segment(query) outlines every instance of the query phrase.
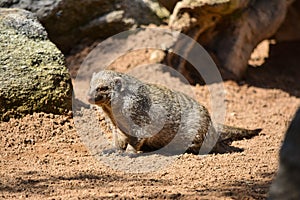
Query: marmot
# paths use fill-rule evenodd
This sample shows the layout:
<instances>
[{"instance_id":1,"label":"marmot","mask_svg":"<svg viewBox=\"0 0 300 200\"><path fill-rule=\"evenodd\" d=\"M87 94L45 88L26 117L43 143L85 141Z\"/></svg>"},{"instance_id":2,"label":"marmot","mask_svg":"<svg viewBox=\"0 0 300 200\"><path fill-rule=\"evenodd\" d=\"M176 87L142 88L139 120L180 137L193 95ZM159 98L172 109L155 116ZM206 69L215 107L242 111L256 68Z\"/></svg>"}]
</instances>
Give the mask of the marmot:
<instances>
[{"instance_id":1,"label":"marmot","mask_svg":"<svg viewBox=\"0 0 300 200\"><path fill-rule=\"evenodd\" d=\"M132 76L126 74L108 70L104 70L94 74L90 83L90 90L88 94L88 101L92 104L102 107L103 111L108 115L114 125L118 127L119 131L114 136L114 143L117 148L125 150L130 148L137 152L145 152L160 151L160 153L191 153L195 154L216 153L222 153L230 151L235 147L229 146L231 141L245 138L249 138L258 134L262 129L250 130L212 123L208 110L202 105L192 98L183 93L169 89L163 86L145 83Z\"/></svg>"}]
</instances>

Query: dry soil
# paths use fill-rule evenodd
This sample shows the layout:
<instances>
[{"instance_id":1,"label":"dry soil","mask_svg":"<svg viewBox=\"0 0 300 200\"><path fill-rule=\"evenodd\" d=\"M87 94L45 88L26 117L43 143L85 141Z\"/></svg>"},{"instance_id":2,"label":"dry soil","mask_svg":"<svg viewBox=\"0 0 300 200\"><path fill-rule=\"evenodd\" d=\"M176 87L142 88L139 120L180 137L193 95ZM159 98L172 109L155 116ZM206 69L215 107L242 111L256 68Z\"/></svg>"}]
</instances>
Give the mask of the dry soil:
<instances>
[{"instance_id":1,"label":"dry soil","mask_svg":"<svg viewBox=\"0 0 300 200\"><path fill-rule=\"evenodd\" d=\"M41 113L35 113L20 119L12 119L8 122L0 122L0 199L7 199L157 199L265 199L278 167L278 153L288 125L300 103L300 72L298 64L300 59L297 53L300 49L300 43L295 42L271 45L270 54L261 67L250 67L245 78L238 83L230 80L224 81L226 96L225 100L227 107L225 123L231 125L248 128L263 128L262 132L254 138L233 142L233 146L242 148L243 152L201 156L184 154L179 156L172 164L154 172L146 173L131 173L115 170L96 159L82 141L75 128L72 113L63 116ZM209 94L206 86L198 86L192 87L198 101L209 107ZM121 65L125 66L137 59L144 61L149 55L147 51L122 60ZM69 57L68 61L83 57L79 54ZM80 54L85 55L84 51Z\"/></svg>"}]
</instances>

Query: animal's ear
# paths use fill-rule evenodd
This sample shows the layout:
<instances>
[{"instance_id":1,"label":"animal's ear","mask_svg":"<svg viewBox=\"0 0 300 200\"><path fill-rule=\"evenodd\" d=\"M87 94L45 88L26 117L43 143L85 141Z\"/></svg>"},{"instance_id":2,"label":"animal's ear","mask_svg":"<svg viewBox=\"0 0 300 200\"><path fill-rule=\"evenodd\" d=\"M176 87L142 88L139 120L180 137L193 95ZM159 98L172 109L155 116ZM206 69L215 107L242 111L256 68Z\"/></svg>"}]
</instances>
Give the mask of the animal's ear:
<instances>
[{"instance_id":1,"label":"animal's ear","mask_svg":"<svg viewBox=\"0 0 300 200\"><path fill-rule=\"evenodd\" d=\"M113 79L114 83L114 87L116 87L114 89L118 91L122 91L120 92L124 91L123 81L121 77L117 77Z\"/></svg>"}]
</instances>

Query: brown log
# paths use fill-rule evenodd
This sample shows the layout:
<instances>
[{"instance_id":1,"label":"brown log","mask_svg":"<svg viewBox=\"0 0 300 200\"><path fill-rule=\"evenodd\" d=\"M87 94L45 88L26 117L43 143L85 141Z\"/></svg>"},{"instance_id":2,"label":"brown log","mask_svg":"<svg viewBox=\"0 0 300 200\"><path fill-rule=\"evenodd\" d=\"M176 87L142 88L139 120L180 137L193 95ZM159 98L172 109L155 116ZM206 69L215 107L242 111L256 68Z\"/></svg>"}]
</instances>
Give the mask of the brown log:
<instances>
[{"instance_id":1,"label":"brown log","mask_svg":"<svg viewBox=\"0 0 300 200\"><path fill-rule=\"evenodd\" d=\"M274 35L284 20L289 5L292 1L276 0L270 1L264 0L260 1L240 0L197 0L193 1L189 0L184 0L177 3L170 18L169 26L174 30L178 30L188 35L199 42L216 60L220 67L233 74L236 79L242 78L245 73L248 66L248 61L253 50L259 42ZM180 62L172 57L169 64L176 67L181 66L179 71L186 72L191 70L187 64Z\"/></svg>"}]
</instances>

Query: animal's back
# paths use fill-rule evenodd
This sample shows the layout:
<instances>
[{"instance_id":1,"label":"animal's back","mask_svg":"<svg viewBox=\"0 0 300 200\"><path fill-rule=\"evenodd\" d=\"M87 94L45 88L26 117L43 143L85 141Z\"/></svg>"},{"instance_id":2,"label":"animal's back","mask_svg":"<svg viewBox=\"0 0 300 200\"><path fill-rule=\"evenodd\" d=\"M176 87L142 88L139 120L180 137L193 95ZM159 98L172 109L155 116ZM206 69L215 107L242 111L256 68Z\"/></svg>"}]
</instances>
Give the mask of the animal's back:
<instances>
[{"instance_id":1,"label":"animal's back","mask_svg":"<svg viewBox=\"0 0 300 200\"><path fill-rule=\"evenodd\" d=\"M202 142L209 129L211 122L209 114L206 108L190 97L183 93L169 89L163 86L152 84L146 84L148 93L147 95L151 100L151 106L154 107L154 112L150 112L151 115L157 115L159 112L161 119L156 119L155 122L159 122L161 126L157 125L162 129L156 131L152 136L144 139L139 148L140 151L150 151L157 150L164 147L161 151L168 152L179 152L183 153L195 140L196 137L198 142Z\"/></svg>"}]
</instances>

